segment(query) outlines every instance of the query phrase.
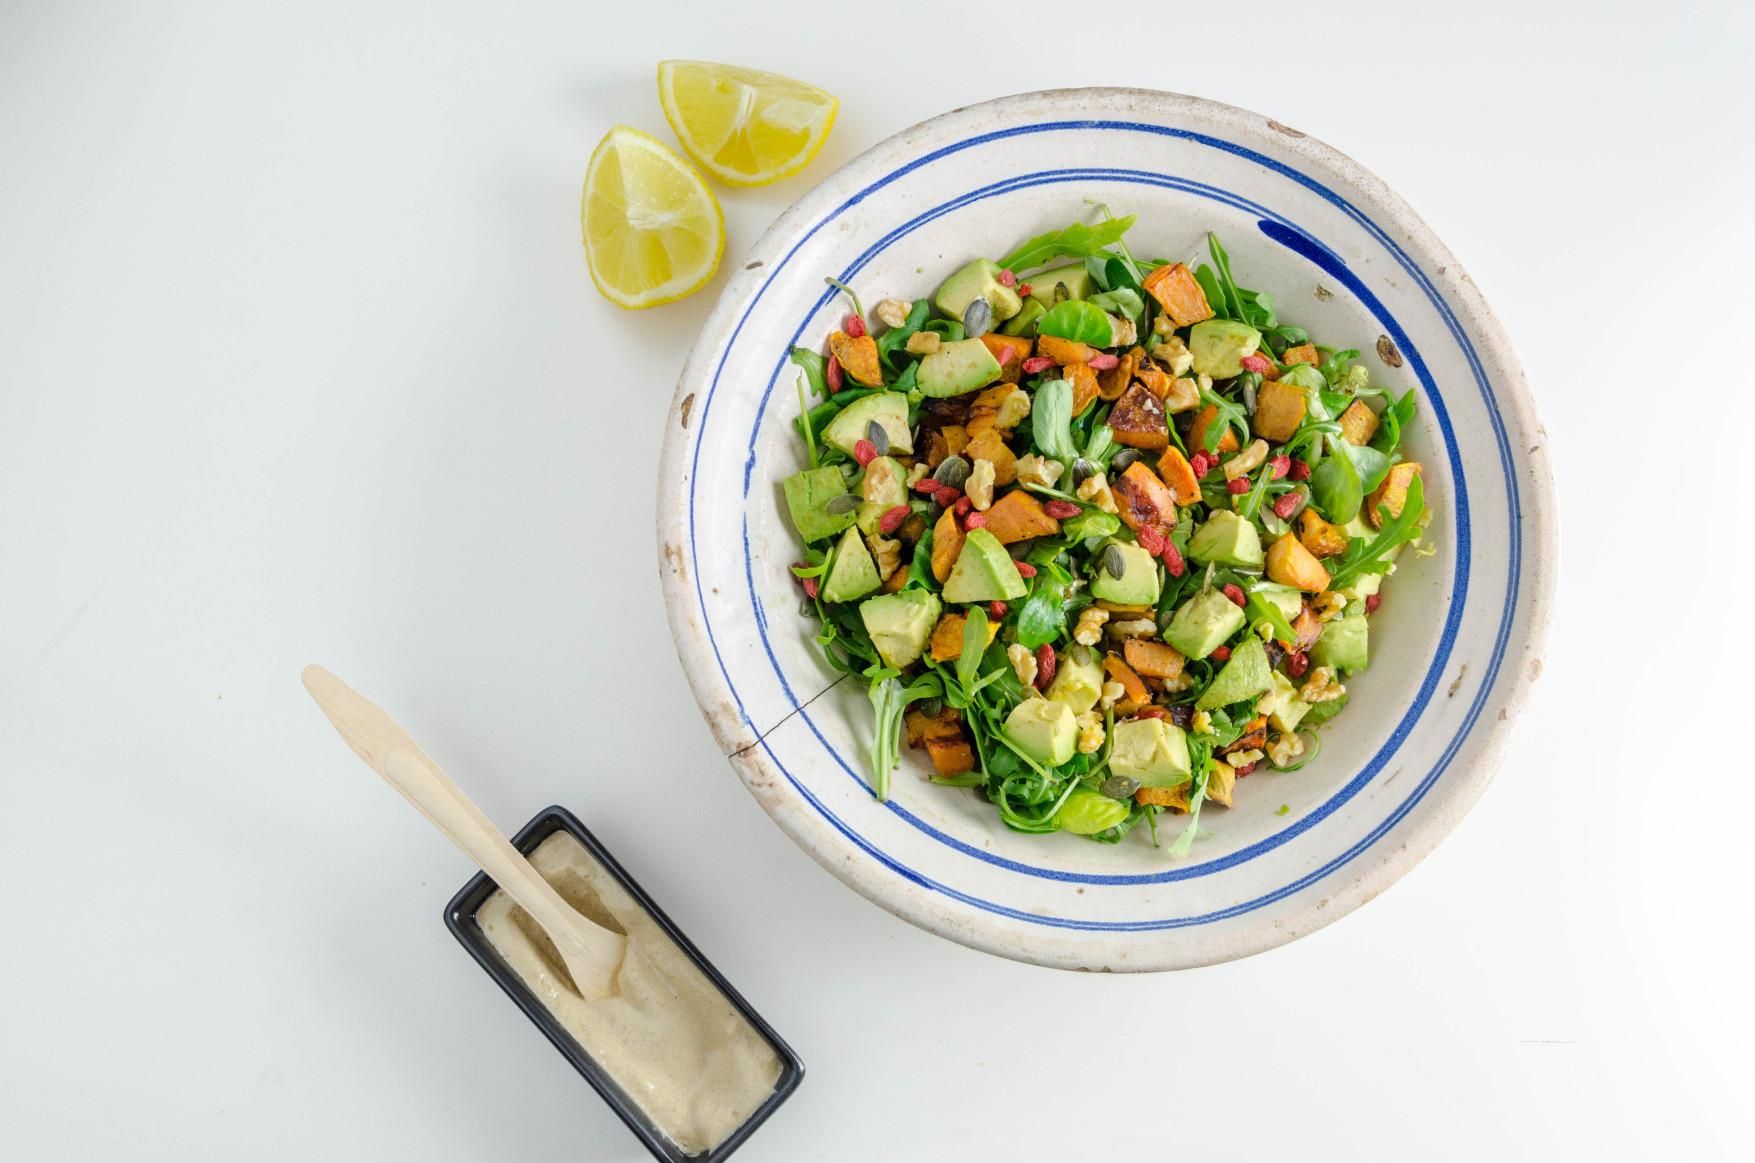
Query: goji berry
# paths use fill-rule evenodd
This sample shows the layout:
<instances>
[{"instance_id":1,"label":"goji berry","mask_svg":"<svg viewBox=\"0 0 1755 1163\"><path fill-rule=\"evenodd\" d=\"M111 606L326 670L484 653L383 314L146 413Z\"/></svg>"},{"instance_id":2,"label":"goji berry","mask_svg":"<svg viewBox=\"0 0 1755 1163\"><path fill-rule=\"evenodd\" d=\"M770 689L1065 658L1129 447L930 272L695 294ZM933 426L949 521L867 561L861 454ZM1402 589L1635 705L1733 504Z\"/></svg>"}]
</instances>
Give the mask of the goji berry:
<instances>
[{"instance_id":1,"label":"goji berry","mask_svg":"<svg viewBox=\"0 0 1755 1163\"><path fill-rule=\"evenodd\" d=\"M1026 297L1030 295L1032 291L1031 283L1021 283L1016 288L1017 293L1022 297Z\"/></svg>"},{"instance_id":2,"label":"goji berry","mask_svg":"<svg viewBox=\"0 0 1755 1163\"><path fill-rule=\"evenodd\" d=\"M1284 454L1272 458L1270 462L1275 480L1283 478L1290 472L1291 458Z\"/></svg>"},{"instance_id":3,"label":"goji berry","mask_svg":"<svg viewBox=\"0 0 1755 1163\"><path fill-rule=\"evenodd\" d=\"M1301 459L1293 459L1289 471L1289 479L1296 481L1306 481L1310 479L1311 469L1309 463Z\"/></svg>"},{"instance_id":4,"label":"goji berry","mask_svg":"<svg viewBox=\"0 0 1755 1163\"><path fill-rule=\"evenodd\" d=\"M1015 349L1011 345L1007 344L1002 346L996 354L996 360L1003 368L1011 359L1015 353Z\"/></svg>"},{"instance_id":5,"label":"goji berry","mask_svg":"<svg viewBox=\"0 0 1755 1163\"><path fill-rule=\"evenodd\" d=\"M1158 556L1163 553L1166 544L1165 539L1159 531L1150 526L1144 526L1137 531L1136 535L1138 544L1154 557Z\"/></svg>"},{"instance_id":6,"label":"goji berry","mask_svg":"<svg viewBox=\"0 0 1755 1163\"><path fill-rule=\"evenodd\" d=\"M1230 648L1222 645L1217 647L1210 653L1209 657L1220 662L1225 662L1230 659L1232 653Z\"/></svg>"},{"instance_id":7,"label":"goji berry","mask_svg":"<svg viewBox=\"0 0 1755 1163\"><path fill-rule=\"evenodd\" d=\"M867 466L870 462L878 457L876 446L870 441L863 438L855 442L854 451L854 457L862 467Z\"/></svg>"},{"instance_id":8,"label":"goji berry","mask_svg":"<svg viewBox=\"0 0 1755 1163\"><path fill-rule=\"evenodd\" d=\"M1003 601L996 600L990 603L989 611L989 615L992 620L997 621L1001 620L1006 616L1008 609L1007 604Z\"/></svg>"},{"instance_id":9,"label":"goji berry","mask_svg":"<svg viewBox=\"0 0 1755 1163\"><path fill-rule=\"evenodd\" d=\"M1033 684L1039 689L1046 689L1054 677L1057 663L1054 651L1051 645L1044 644L1039 646L1036 653L1037 668L1037 674Z\"/></svg>"},{"instance_id":10,"label":"goji berry","mask_svg":"<svg viewBox=\"0 0 1755 1163\"><path fill-rule=\"evenodd\" d=\"M1252 486L1247 477L1239 477L1227 482L1226 487L1227 492L1233 495L1242 495L1248 492Z\"/></svg>"},{"instance_id":11,"label":"goji berry","mask_svg":"<svg viewBox=\"0 0 1755 1163\"><path fill-rule=\"evenodd\" d=\"M886 511L879 519L878 526L881 532L888 534L895 531L907 518L912 510L906 505L897 505Z\"/></svg>"},{"instance_id":12,"label":"goji berry","mask_svg":"<svg viewBox=\"0 0 1755 1163\"><path fill-rule=\"evenodd\" d=\"M1038 356L1023 361L1022 370L1025 374L1034 374L1045 370L1050 367L1054 366L1054 361L1050 358L1043 356Z\"/></svg>"},{"instance_id":13,"label":"goji berry","mask_svg":"<svg viewBox=\"0 0 1755 1163\"><path fill-rule=\"evenodd\" d=\"M831 356L826 366L825 373L825 378L831 392L837 392L842 389L844 382L843 372L837 357Z\"/></svg>"},{"instance_id":14,"label":"goji berry","mask_svg":"<svg viewBox=\"0 0 1755 1163\"><path fill-rule=\"evenodd\" d=\"M1309 665L1308 655L1301 651L1290 653L1286 660L1286 670L1288 675L1293 678L1298 678L1305 674Z\"/></svg>"},{"instance_id":15,"label":"goji berry","mask_svg":"<svg viewBox=\"0 0 1755 1163\"><path fill-rule=\"evenodd\" d=\"M1240 587L1234 584L1229 584L1223 587L1223 593L1236 605L1241 608L1245 606L1246 602L1245 597Z\"/></svg>"},{"instance_id":16,"label":"goji berry","mask_svg":"<svg viewBox=\"0 0 1755 1163\"><path fill-rule=\"evenodd\" d=\"M1167 542L1162 558L1171 577L1179 577L1183 575L1186 569L1182 553L1174 543Z\"/></svg>"},{"instance_id":17,"label":"goji berry","mask_svg":"<svg viewBox=\"0 0 1755 1163\"><path fill-rule=\"evenodd\" d=\"M795 574L795 578L799 581L810 598L816 598L818 591L818 579L813 576L805 576L801 577ZM808 568L810 563L803 561L791 563L797 568Z\"/></svg>"},{"instance_id":18,"label":"goji berry","mask_svg":"<svg viewBox=\"0 0 1755 1163\"><path fill-rule=\"evenodd\" d=\"M1251 354L1240 358L1239 362L1242 369L1260 374L1264 374L1270 370L1271 365L1265 358L1257 354Z\"/></svg>"},{"instance_id":19,"label":"goji berry","mask_svg":"<svg viewBox=\"0 0 1755 1163\"><path fill-rule=\"evenodd\" d=\"M973 500L966 495L955 501L954 510L957 517L961 518L967 515L973 506Z\"/></svg>"},{"instance_id":20,"label":"goji berry","mask_svg":"<svg viewBox=\"0 0 1755 1163\"><path fill-rule=\"evenodd\" d=\"M984 513L977 511L967 513L963 521L965 530L974 530L983 528L986 524L986 517Z\"/></svg>"},{"instance_id":21,"label":"goji berry","mask_svg":"<svg viewBox=\"0 0 1755 1163\"><path fill-rule=\"evenodd\" d=\"M1137 719L1160 719L1165 718L1167 713L1164 707L1157 706L1148 706L1140 709L1134 717Z\"/></svg>"},{"instance_id":22,"label":"goji berry","mask_svg":"<svg viewBox=\"0 0 1755 1163\"><path fill-rule=\"evenodd\" d=\"M1380 594L1372 594L1367 596L1365 600L1366 608L1368 612L1375 612L1379 607L1381 600Z\"/></svg>"},{"instance_id":23,"label":"goji berry","mask_svg":"<svg viewBox=\"0 0 1755 1163\"><path fill-rule=\"evenodd\" d=\"M1110 370L1119 365L1119 359L1116 355L1108 353L1100 353L1088 359L1088 366L1096 370Z\"/></svg>"},{"instance_id":24,"label":"goji berry","mask_svg":"<svg viewBox=\"0 0 1755 1163\"><path fill-rule=\"evenodd\" d=\"M1253 762L1236 767L1234 774L1238 777L1244 777L1251 773L1256 767L1256 762Z\"/></svg>"},{"instance_id":25,"label":"goji berry","mask_svg":"<svg viewBox=\"0 0 1755 1163\"><path fill-rule=\"evenodd\" d=\"M1282 519L1289 519L1297 509L1301 499L1298 493L1287 493L1274 501L1272 507L1274 513Z\"/></svg>"},{"instance_id":26,"label":"goji berry","mask_svg":"<svg viewBox=\"0 0 1755 1163\"><path fill-rule=\"evenodd\" d=\"M1013 287L1016 283L1016 275L1011 271L1003 268L998 275L998 280L1002 286Z\"/></svg>"},{"instance_id":27,"label":"goji berry","mask_svg":"<svg viewBox=\"0 0 1755 1163\"><path fill-rule=\"evenodd\" d=\"M1043 514L1056 519L1066 519L1078 516L1084 510L1078 505L1071 502L1059 500L1052 500L1043 505Z\"/></svg>"},{"instance_id":28,"label":"goji berry","mask_svg":"<svg viewBox=\"0 0 1755 1163\"><path fill-rule=\"evenodd\" d=\"M1191 469L1197 479L1204 477L1209 470L1210 464L1204 451L1196 451L1189 461Z\"/></svg>"},{"instance_id":29,"label":"goji berry","mask_svg":"<svg viewBox=\"0 0 1755 1163\"><path fill-rule=\"evenodd\" d=\"M923 494L935 494L943 487L943 483L932 477L928 476L914 483L913 489Z\"/></svg>"},{"instance_id":30,"label":"goji berry","mask_svg":"<svg viewBox=\"0 0 1755 1163\"><path fill-rule=\"evenodd\" d=\"M936 501L944 508L950 508L955 505L961 495L958 489L942 483L935 496Z\"/></svg>"},{"instance_id":31,"label":"goji berry","mask_svg":"<svg viewBox=\"0 0 1755 1163\"><path fill-rule=\"evenodd\" d=\"M867 329L864 319L858 314L852 314L846 319L845 332L849 337L856 338L864 337L867 333Z\"/></svg>"},{"instance_id":32,"label":"goji berry","mask_svg":"<svg viewBox=\"0 0 1755 1163\"><path fill-rule=\"evenodd\" d=\"M1038 571L1037 567L1025 561L1018 561L1014 563L1017 570L1021 577L1026 578L1031 578L1037 575Z\"/></svg>"}]
</instances>

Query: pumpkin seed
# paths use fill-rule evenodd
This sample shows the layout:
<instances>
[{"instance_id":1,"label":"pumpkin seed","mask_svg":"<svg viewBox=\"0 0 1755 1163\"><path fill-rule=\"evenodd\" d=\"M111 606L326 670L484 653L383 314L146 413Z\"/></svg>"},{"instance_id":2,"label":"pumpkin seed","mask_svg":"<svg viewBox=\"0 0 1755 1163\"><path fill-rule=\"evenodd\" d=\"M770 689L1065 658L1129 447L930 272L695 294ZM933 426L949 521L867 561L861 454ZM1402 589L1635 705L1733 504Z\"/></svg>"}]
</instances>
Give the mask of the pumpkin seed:
<instances>
[{"instance_id":1,"label":"pumpkin seed","mask_svg":"<svg viewBox=\"0 0 1755 1163\"><path fill-rule=\"evenodd\" d=\"M1118 474L1139 459L1142 454L1135 448L1125 448L1116 454L1111 463L1114 471Z\"/></svg>"},{"instance_id":2,"label":"pumpkin seed","mask_svg":"<svg viewBox=\"0 0 1755 1163\"><path fill-rule=\"evenodd\" d=\"M877 420L868 421L867 438L873 445L878 455L883 456L889 455L891 446L887 431Z\"/></svg>"},{"instance_id":3,"label":"pumpkin seed","mask_svg":"<svg viewBox=\"0 0 1755 1163\"><path fill-rule=\"evenodd\" d=\"M842 515L855 511L862 502L861 494L851 493L843 493L832 498L824 504L824 512L832 516Z\"/></svg>"},{"instance_id":4,"label":"pumpkin seed","mask_svg":"<svg viewBox=\"0 0 1755 1163\"><path fill-rule=\"evenodd\" d=\"M816 613L816 608L814 603L809 597L801 600L799 611L800 615L814 617Z\"/></svg>"},{"instance_id":5,"label":"pumpkin seed","mask_svg":"<svg viewBox=\"0 0 1755 1163\"><path fill-rule=\"evenodd\" d=\"M1119 580L1125 576L1127 569L1127 559L1119 545L1112 543L1103 552L1101 559L1101 568L1113 578Z\"/></svg>"},{"instance_id":6,"label":"pumpkin seed","mask_svg":"<svg viewBox=\"0 0 1755 1163\"><path fill-rule=\"evenodd\" d=\"M1079 643L1074 646L1071 652L1071 656L1075 663L1081 667L1090 665L1093 658L1093 652L1089 646Z\"/></svg>"},{"instance_id":7,"label":"pumpkin seed","mask_svg":"<svg viewBox=\"0 0 1755 1163\"><path fill-rule=\"evenodd\" d=\"M930 719L935 719L943 712L943 701L937 697L928 697L920 702L918 707L919 713Z\"/></svg>"},{"instance_id":8,"label":"pumpkin seed","mask_svg":"<svg viewBox=\"0 0 1755 1163\"><path fill-rule=\"evenodd\" d=\"M1024 539L1010 543L1006 547L1009 554L1014 561L1021 561L1025 559L1033 548L1033 539Z\"/></svg>"},{"instance_id":9,"label":"pumpkin seed","mask_svg":"<svg viewBox=\"0 0 1755 1163\"><path fill-rule=\"evenodd\" d=\"M1067 286L1064 282L1057 282L1052 293L1052 301L1056 305L1067 300L1070 296Z\"/></svg>"},{"instance_id":10,"label":"pumpkin seed","mask_svg":"<svg viewBox=\"0 0 1755 1163\"><path fill-rule=\"evenodd\" d=\"M1131 799L1140 787L1139 780L1127 776L1115 775L1104 780L1100 786L1102 793L1112 799L1123 800Z\"/></svg>"},{"instance_id":11,"label":"pumpkin seed","mask_svg":"<svg viewBox=\"0 0 1755 1163\"><path fill-rule=\"evenodd\" d=\"M934 479L953 488L961 490L971 474L972 468L969 461L960 456L954 455L945 459L934 473Z\"/></svg>"},{"instance_id":12,"label":"pumpkin seed","mask_svg":"<svg viewBox=\"0 0 1755 1163\"><path fill-rule=\"evenodd\" d=\"M1096 465L1092 462L1083 458L1078 458L1074 463L1072 473L1072 483L1075 490L1098 471Z\"/></svg>"},{"instance_id":13,"label":"pumpkin seed","mask_svg":"<svg viewBox=\"0 0 1755 1163\"><path fill-rule=\"evenodd\" d=\"M991 306L985 298L979 297L970 301L964 311L962 320L966 337L971 338L978 338L991 330L993 319Z\"/></svg>"}]
</instances>

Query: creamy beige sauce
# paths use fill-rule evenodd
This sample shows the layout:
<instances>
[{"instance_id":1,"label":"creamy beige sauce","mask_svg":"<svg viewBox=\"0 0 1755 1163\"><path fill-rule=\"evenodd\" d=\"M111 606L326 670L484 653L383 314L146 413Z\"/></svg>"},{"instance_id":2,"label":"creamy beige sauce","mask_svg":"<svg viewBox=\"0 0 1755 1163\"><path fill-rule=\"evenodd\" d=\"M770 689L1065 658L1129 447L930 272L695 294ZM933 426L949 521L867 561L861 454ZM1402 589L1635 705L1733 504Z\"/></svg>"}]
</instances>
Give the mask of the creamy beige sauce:
<instances>
[{"instance_id":1,"label":"creamy beige sauce","mask_svg":"<svg viewBox=\"0 0 1755 1163\"><path fill-rule=\"evenodd\" d=\"M618 978L619 996L589 1003L575 989L556 948L543 929L498 889L477 911L478 923L505 960L591 1057L595 1058L666 1136L691 1155L715 1147L742 1125L775 1088L782 1066L772 1047L623 888L570 833L557 830L531 853L532 866L581 914L630 938Z\"/></svg>"}]
</instances>

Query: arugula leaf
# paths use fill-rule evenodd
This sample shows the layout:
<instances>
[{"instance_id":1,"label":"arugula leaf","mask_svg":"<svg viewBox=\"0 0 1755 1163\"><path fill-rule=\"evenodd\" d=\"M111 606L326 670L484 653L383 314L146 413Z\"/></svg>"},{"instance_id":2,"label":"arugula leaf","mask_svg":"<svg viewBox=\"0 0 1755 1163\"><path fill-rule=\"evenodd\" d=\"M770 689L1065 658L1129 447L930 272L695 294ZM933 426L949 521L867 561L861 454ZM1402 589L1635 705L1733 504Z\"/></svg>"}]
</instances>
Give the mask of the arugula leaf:
<instances>
[{"instance_id":1,"label":"arugula leaf","mask_svg":"<svg viewBox=\"0 0 1755 1163\"><path fill-rule=\"evenodd\" d=\"M827 360L819 353L810 349L794 345L790 350L789 359L803 369L810 382L814 395L825 398L829 395L826 378Z\"/></svg>"},{"instance_id":2,"label":"arugula leaf","mask_svg":"<svg viewBox=\"0 0 1755 1163\"><path fill-rule=\"evenodd\" d=\"M1109 347L1113 341L1113 329L1104 310L1089 301L1070 299L1057 304L1038 320L1036 333L1100 347Z\"/></svg>"},{"instance_id":3,"label":"arugula leaf","mask_svg":"<svg viewBox=\"0 0 1755 1163\"><path fill-rule=\"evenodd\" d=\"M1217 413L1216 422L1208 425L1203 443L1204 451L1215 452L1227 429L1234 425L1242 438L1249 433L1247 414L1240 403L1218 395L1210 389L1202 388L1199 392L1200 398L1206 403L1214 407Z\"/></svg>"},{"instance_id":4,"label":"arugula leaf","mask_svg":"<svg viewBox=\"0 0 1755 1163\"><path fill-rule=\"evenodd\" d=\"M909 568L909 577L903 589L920 588L935 592L940 589L940 585L932 571L930 561L934 529L929 526L920 541L916 544Z\"/></svg>"},{"instance_id":5,"label":"arugula leaf","mask_svg":"<svg viewBox=\"0 0 1755 1163\"><path fill-rule=\"evenodd\" d=\"M904 712L909 703L929 697L942 697L943 689L941 680L934 674L923 675L905 688L896 681L899 670L874 664L863 673L870 681L868 696L873 705L877 720L875 733L870 748L870 758L873 769L873 795L880 803L887 800L891 773L897 764L899 756L899 734Z\"/></svg>"},{"instance_id":6,"label":"arugula leaf","mask_svg":"<svg viewBox=\"0 0 1755 1163\"><path fill-rule=\"evenodd\" d=\"M1073 395L1071 384L1062 378L1042 383L1036 390L1033 408L1033 435L1035 444L1055 460L1070 461L1076 457L1069 430Z\"/></svg>"},{"instance_id":7,"label":"arugula leaf","mask_svg":"<svg viewBox=\"0 0 1755 1163\"><path fill-rule=\"evenodd\" d=\"M1284 642L1296 642L1297 636L1277 605L1262 596L1269 583L1260 583L1246 590L1246 600L1250 622L1265 621L1270 627L1275 637Z\"/></svg>"},{"instance_id":8,"label":"arugula leaf","mask_svg":"<svg viewBox=\"0 0 1755 1163\"><path fill-rule=\"evenodd\" d=\"M982 660L988 645L988 619L985 610L977 605L969 609L966 619L961 652L957 662L957 678L967 691L977 679Z\"/></svg>"},{"instance_id":9,"label":"arugula leaf","mask_svg":"<svg viewBox=\"0 0 1755 1163\"><path fill-rule=\"evenodd\" d=\"M1380 425L1369 444L1385 454L1393 452L1400 442L1402 432L1413 419L1416 409L1415 390L1410 388L1400 399L1389 405L1380 416Z\"/></svg>"},{"instance_id":10,"label":"arugula leaf","mask_svg":"<svg viewBox=\"0 0 1755 1163\"><path fill-rule=\"evenodd\" d=\"M1233 319L1226 304L1225 294L1211 268L1203 263L1194 270L1194 277L1201 286L1210 308L1215 312L1215 317L1222 319Z\"/></svg>"},{"instance_id":11,"label":"arugula leaf","mask_svg":"<svg viewBox=\"0 0 1755 1163\"><path fill-rule=\"evenodd\" d=\"M1376 508L1383 522L1379 533L1362 546L1357 539L1351 543L1331 576L1330 589L1339 589L1351 583L1355 578L1368 573L1386 573L1391 563L1384 558L1391 551L1419 534L1419 522L1424 512L1423 487L1420 476L1416 473L1410 481L1401 515L1392 517L1385 503Z\"/></svg>"},{"instance_id":12,"label":"arugula leaf","mask_svg":"<svg viewBox=\"0 0 1755 1163\"><path fill-rule=\"evenodd\" d=\"M1089 257L1120 240L1122 236L1135 222L1135 216L1129 215L1092 226L1075 223L1060 231L1054 231L1032 238L1017 250L1000 261L997 265L1015 272L1033 269L1059 257Z\"/></svg>"},{"instance_id":13,"label":"arugula leaf","mask_svg":"<svg viewBox=\"0 0 1755 1163\"><path fill-rule=\"evenodd\" d=\"M1355 348L1342 351L1332 352L1318 368L1328 385L1337 385L1346 374L1349 361L1358 357L1360 353Z\"/></svg>"},{"instance_id":14,"label":"arugula leaf","mask_svg":"<svg viewBox=\"0 0 1755 1163\"><path fill-rule=\"evenodd\" d=\"M1091 507L1075 517L1063 519L1061 526L1062 533L1075 542L1097 536L1108 537L1119 531L1120 523L1119 517Z\"/></svg>"},{"instance_id":15,"label":"arugula leaf","mask_svg":"<svg viewBox=\"0 0 1755 1163\"><path fill-rule=\"evenodd\" d=\"M875 340L881 360L893 367L890 357L899 349L904 349L907 341L925 325L930 309L930 301L926 296L915 301L905 322L900 326L891 328Z\"/></svg>"}]
</instances>

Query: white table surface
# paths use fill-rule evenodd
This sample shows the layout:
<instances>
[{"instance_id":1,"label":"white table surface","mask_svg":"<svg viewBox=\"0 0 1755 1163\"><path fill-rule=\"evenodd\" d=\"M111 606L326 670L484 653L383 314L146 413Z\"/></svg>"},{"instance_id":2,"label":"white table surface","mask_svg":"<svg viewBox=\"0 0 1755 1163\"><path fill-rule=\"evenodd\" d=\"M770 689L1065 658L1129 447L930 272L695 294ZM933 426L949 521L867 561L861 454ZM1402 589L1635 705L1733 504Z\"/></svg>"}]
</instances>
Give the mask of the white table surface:
<instances>
[{"instance_id":1,"label":"white table surface","mask_svg":"<svg viewBox=\"0 0 1755 1163\"><path fill-rule=\"evenodd\" d=\"M1748 625L1755 162L1748 147L1755 6L1614 4L1090 6L343 3L0 5L0 862L10 921L0 960L0 1156L10 1160L640 1160L641 1148L443 930L440 907L470 873L463 857L344 749L297 684L299 668L319 659L389 707L507 830L553 801L580 813L809 1064L803 1087L740 1156L752 1160L1191 1158L1381 1160L1744 1158L1751 1068ZM578 239L578 191L592 145L617 121L669 137L652 76L661 57L705 57L776 69L829 87L844 103L825 153L801 176L759 191L723 191L730 264L809 183L888 134L947 108L1027 88L1116 82L1196 93L1260 110L1354 155L1409 198L1469 267L1519 347L1548 426L1565 506L1561 616L1530 720L1494 788L1441 849L1377 902L1303 941L1240 963L1176 975L1099 978L1014 965L918 932L856 896L795 849L742 790L699 717L672 649L656 582L653 467L676 373L724 278L683 303L630 316L596 296Z\"/></svg>"}]
</instances>

